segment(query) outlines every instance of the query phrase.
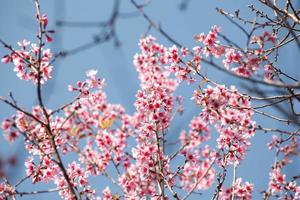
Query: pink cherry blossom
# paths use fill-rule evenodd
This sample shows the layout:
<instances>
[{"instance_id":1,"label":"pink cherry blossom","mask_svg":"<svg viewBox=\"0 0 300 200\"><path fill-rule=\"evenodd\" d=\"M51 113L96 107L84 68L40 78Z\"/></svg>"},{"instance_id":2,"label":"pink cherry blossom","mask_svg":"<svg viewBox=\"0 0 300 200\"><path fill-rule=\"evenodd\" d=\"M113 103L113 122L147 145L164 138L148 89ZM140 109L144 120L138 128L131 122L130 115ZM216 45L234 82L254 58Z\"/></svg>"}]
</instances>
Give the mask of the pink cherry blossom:
<instances>
[{"instance_id":1,"label":"pink cherry blossom","mask_svg":"<svg viewBox=\"0 0 300 200\"><path fill-rule=\"evenodd\" d=\"M233 187L227 188L228 189L223 189L220 194L222 200L231 200L233 195L234 195L235 198L233 199L246 200L251 200L252 198L253 186L254 185L246 181L243 185L242 183L242 179L240 178L238 178L234 183Z\"/></svg>"}]
</instances>

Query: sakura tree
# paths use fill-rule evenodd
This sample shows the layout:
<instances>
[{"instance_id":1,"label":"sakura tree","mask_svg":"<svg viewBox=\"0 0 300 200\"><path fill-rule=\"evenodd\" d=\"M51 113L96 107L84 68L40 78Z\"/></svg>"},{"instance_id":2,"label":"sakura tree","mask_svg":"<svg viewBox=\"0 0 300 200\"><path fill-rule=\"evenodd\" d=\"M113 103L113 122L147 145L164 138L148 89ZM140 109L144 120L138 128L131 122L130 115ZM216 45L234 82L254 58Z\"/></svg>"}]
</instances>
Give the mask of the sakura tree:
<instances>
[{"instance_id":1,"label":"sakura tree","mask_svg":"<svg viewBox=\"0 0 300 200\"><path fill-rule=\"evenodd\" d=\"M133 58L133 64L138 74L140 85L134 104L135 110L133 114L128 113L122 105L110 103L105 92L105 81L95 68L86 71L86 78L67 87L75 98L57 108L51 108L46 105L43 96L43 86L51 79L56 60L67 55L71 52L52 53L49 44L56 42L53 38L54 31L48 27L48 16L42 12L40 1L34 0L38 33L34 41L23 40L12 46L0 38L0 42L7 53L2 55L2 62L11 66L17 77L34 85L36 92L37 104L30 110L23 107L21 100L16 100L11 92L8 97L0 97L1 102L14 109L15 113L2 121L3 136L12 144L17 140L23 140L28 156L23 166L27 176L14 183L1 171L0 161L0 199L16 199L29 195L55 192L63 199L133 199L172 199L183 200L201 197L201 193L210 192L211 199L252 199L254 190L261 190L261 199L300 199L299 171L289 177L282 171L299 156L299 119L300 87L299 74L286 74L284 66L279 66L281 48L294 43L300 50L300 11L295 2L290 0L282 1L258 0L263 9L254 5L248 6L255 15L254 20L243 17L239 10L232 13L217 7L217 11L240 29L247 39L245 46L241 46L222 33L221 27L213 25L208 33L194 33L195 46L186 47L173 38L143 10L151 3L140 4L133 0L131 3L149 26L170 42L172 46L165 46L154 37L147 34L138 41L139 50ZM251 139L261 132L268 134L269 138L268 148L276 152L274 163L270 168L268 185L264 188L256 188L254 184L240 177L237 170L247 158L247 154L251 146ZM190 121L181 121L189 126L187 130L180 130L175 134L169 130L175 117L185 114L183 102L190 98L199 111ZM120 1L116 0L112 15L108 22L101 24L107 32L100 37L95 38L95 45L109 39L119 43L115 28L115 22L120 16L118 5ZM243 81L243 85L225 85L220 81L208 76L205 72L209 67L213 67L235 78ZM52 183L56 187L43 190L22 191L18 188L28 179L34 184L43 183ZM255 123L255 116L262 116L284 125L285 129ZM175 92L182 83L197 88L189 97L180 96ZM111 183L103 190L91 183L94 178L107 180ZM278 110L279 116L269 112L264 108L273 108ZM16 158L12 158L6 162L13 165ZM190 1L182 1L182 7L186 7ZM166 150L169 146L173 146L172 153ZM61 26L69 23L61 21L57 24ZM267 92L264 87L272 88L272 92ZM263 87L251 87L255 84ZM213 145L208 141L215 140Z\"/></svg>"}]
</instances>

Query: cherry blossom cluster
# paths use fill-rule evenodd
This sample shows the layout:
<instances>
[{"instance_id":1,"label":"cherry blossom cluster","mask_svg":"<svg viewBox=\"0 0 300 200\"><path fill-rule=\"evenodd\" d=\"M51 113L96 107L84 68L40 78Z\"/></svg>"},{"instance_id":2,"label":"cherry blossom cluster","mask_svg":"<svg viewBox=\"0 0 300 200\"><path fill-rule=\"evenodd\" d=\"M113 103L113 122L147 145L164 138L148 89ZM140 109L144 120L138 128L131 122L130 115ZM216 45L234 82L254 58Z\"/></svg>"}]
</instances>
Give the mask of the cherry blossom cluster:
<instances>
[{"instance_id":1,"label":"cherry blossom cluster","mask_svg":"<svg viewBox=\"0 0 300 200\"><path fill-rule=\"evenodd\" d=\"M266 48L268 42L275 46L277 40L276 35L265 32L259 36L253 36L251 40L251 44L256 45L250 50L245 50L223 44L217 39L221 30L219 26L213 26L211 30L207 35L202 33L195 36L195 40L201 43L203 46L196 46L190 50L184 47L180 49L174 45L170 48L163 48L161 45L157 44L160 49L159 54L160 54L154 62L160 62L162 65L169 64L168 69L180 80L188 81L188 83L192 83L196 80L190 76L191 72L200 71L202 62L203 56L208 57L223 58L223 63L225 68L240 76L250 77L261 72L262 70L264 78L268 81L274 81L275 68L268 58L268 52ZM187 58L188 55L192 55L192 59ZM188 60L185 63L184 60Z\"/></svg>"},{"instance_id":2,"label":"cherry blossom cluster","mask_svg":"<svg viewBox=\"0 0 300 200\"><path fill-rule=\"evenodd\" d=\"M97 71L91 70L86 73L88 78L84 81L77 82L77 86L68 86L71 91L79 92L79 97L75 103L65 108L64 112L64 116L51 116L51 110L46 110L49 118L51 129L51 134L45 126L47 122L43 110L39 107L34 107L29 117L26 113L19 111L9 119L3 119L2 127L7 136L7 139L12 142L20 135L25 135L25 147L31 155L28 158L25 163L26 171L27 175L31 177L33 183L44 182L54 182L59 190L61 197L65 199L73 199L74 197L70 190L68 181L72 183L72 187L76 187L79 193L88 197L91 199L95 199L96 192L90 187L88 179L90 175L98 175L105 172L107 167L111 161L119 165L124 155L123 149L126 147L126 139L128 135L129 116L125 115L124 110L121 106L107 103L105 93L101 90L104 84L104 80L96 78ZM79 155L79 162L72 162L67 168L68 182L64 176L63 172L55 156L55 148L60 150L65 155L72 152L77 152ZM86 137L86 144L83 148L79 146L79 141L84 139ZM120 125L112 128L117 120ZM78 188L82 188L80 192Z\"/></svg>"},{"instance_id":3,"label":"cherry blossom cluster","mask_svg":"<svg viewBox=\"0 0 300 200\"><path fill-rule=\"evenodd\" d=\"M11 62L15 65L14 70L17 76L22 80L32 81L37 84L39 73L41 78L41 83L43 83L51 78L52 67L53 68L49 62L52 56L50 49L39 48L37 44L31 42L31 46L29 48L30 42L26 40L21 41L23 42L18 42L18 45L22 48L19 50L15 50L9 55L4 56L2 59L2 63L9 63ZM39 58L39 54L41 54L41 58Z\"/></svg>"},{"instance_id":4,"label":"cherry blossom cluster","mask_svg":"<svg viewBox=\"0 0 300 200\"><path fill-rule=\"evenodd\" d=\"M63 143L63 152L67 153L75 151L79 154L79 160L82 165L82 171L84 171L82 178L78 179L78 184L84 187L85 194L95 195L95 191L89 188L87 180L89 176L101 175L106 172L108 166L114 165L117 171L119 165L126 165L126 158L124 150L127 145L127 139L131 133L130 122L130 116L125 114L125 110L122 106L114 104L109 104L106 99L106 95L102 89L104 85L104 80L96 77L97 70L91 70L86 73L88 78L84 81L77 82L76 86L69 86L69 90L72 91L79 92L80 97L78 101L69 107L65 109L65 116L71 116L66 120L59 120L64 121L64 125L62 137ZM82 147L79 146L79 141L85 139L85 145ZM108 197L108 192L104 192L104 199Z\"/></svg>"},{"instance_id":5,"label":"cherry blossom cluster","mask_svg":"<svg viewBox=\"0 0 300 200\"><path fill-rule=\"evenodd\" d=\"M118 165L124 155L123 154L123 150L126 146L126 138L129 136L130 130L129 124L130 116L125 114L125 110L122 106L115 104L109 104L106 99L106 95L102 90L104 84L104 80L96 78L97 70L91 70L87 72L88 79L83 82L77 82L78 87L68 86L73 91L79 91L81 96L78 102L67 109L66 110L65 116L72 115L65 125L66 131L71 133L66 135L67 139L75 142L81 138L87 138L88 140L83 153L89 158L101 166L95 171L103 172L111 159L113 159ZM82 156L82 160L89 163L89 170L95 169L87 159ZM65 148L72 150L69 146ZM93 145L98 147L94 149Z\"/></svg>"},{"instance_id":6,"label":"cherry blossom cluster","mask_svg":"<svg viewBox=\"0 0 300 200\"><path fill-rule=\"evenodd\" d=\"M293 162L293 158L292 157L297 155L298 153L299 142L296 138L291 140L286 145L282 144L288 141L284 138L273 135L272 141L268 145L270 150L276 149L277 155L282 155L282 158L277 160L275 164L272 166L272 170L269 174L269 185L268 189L265 194L267 196L278 196L282 199L300 199L300 187L297 183L297 176L294 177L289 181L286 176L282 171L285 166Z\"/></svg>"},{"instance_id":7,"label":"cherry blossom cluster","mask_svg":"<svg viewBox=\"0 0 300 200\"><path fill-rule=\"evenodd\" d=\"M225 52L225 48L221 45L219 43L218 38L218 34L221 30L220 27L216 26L213 26L210 32L206 35L203 33L200 34L195 36L196 41L202 42L204 46L203 49L203 54L206 56L213 56L217 58L221 57L224 53Z\"/></svg>"},{"instance_id":8,"label":"cherry blossom cluster","mask_svg":"<svg viewBox=\"0 0 300 200\"><path fill-rule=\"evenodd\" d=\"M229 70L238 75L246 77L250 77L257 73L260 69L265 68L264 76L267 80L271 81L273 80L274 68L272 67L272 63L268 61L268 55L265 49L266 45L268 42L274 45L276 44L277 36L268 32L263 32L263 34L258 36L254 36L250 39L252 44L257 44L258 48L254 48L254 50L246 50L240 49L226 45L221 44L218 40L218 33L220 33L220 28L216 26L213 26L210 32L206 35L203 33L195 36L195 39L203 44L202 48L197 47L201 51L198 53L202 53L206 56L212 56L216 58L225 57L223 60L224 67ZM194 54L197 60L201 59L198 54Z\"/></svg>"},{"instance_id":9,"label":"cherry blossom cluster","mask_svg":"<svg viewBox=\"0 0 300 200\"><path fill-rule=\"evenodd\" d=\"M232 200L234 195L234 199L243 200L251 200L252 198L253 186L254 185L246 181L243 185L242 183L242 179L240 178L238 178L234 183L232 187L224 189L221 191L220 196L222 200Z\"/></svg>"},{"instance_id":10,"label":"cherry blossom cluster","mask_svg":"<svg viewBox=\"0 0 300 200\"><path fill-rule=\"evenodd\" d=\"M5 128L10 131L8 134L14 133L21 134L25 136L25 146L30 154L25 163L26 173L32 180L33 184L40 182L48 183L48 182L52 181L57 184L57 187L62 189L58 192L62 195L67 199L71 199L73 195L71 193L64 178L63 173L54 155L54 149L61 145L63 141L58 133L49 134L49 132L43 124L45 121L43 113L39 107L34 107L32 113L32 117L26 115L22 112L17 112L17 114L11 118L14 120L10 122L8 128L7 125L8 119L4 120ZM57 128L53 126L53 130L58 130ZM50 113L49 109L47 112ZM78 173L76 176L78 177ZM75 181L74 179L71 180Z\"/></svg>"},{"instance_id":11,"label":"cherry blossom cluster","mask_svg":"<svg viewBox=\"0 0 300 200\"><path fill-rule=\"evenodd\" d=\"M17 199L14 197L13 196L14 192L15 194L15 188L10 185L7 183L3 183L5 182L1 183L0 184L0 200L4 200L10 197L12 197L13 200Z\"/></svg>"},{"instance_id":12,"label":"cherry blossom cluster","mask_svg":"<svg viewBox=\"0 0 300 200\"><path fill-rule=\"evenodd\" d=\"M157 182L164 183L166 180L171 185L173 184L172 175L169 165L170 159L163 154L163 148L162 141L169 126L172 118L172 112L174 108L174 92L178 84L176 79L169 77L170 73L159 62L165 62L165 57L166 48L161 45L156 44L153 37L148 37L140 40L140 44L141 53L136 55L134 59L135 66L139 74L141 90L137 91L135 106L137 111L132 118L137 145L132 151L133 162L128 164L126 172L120 177L120 181L126 195L131 199L136 199L147 196L158 197L162 188L157 189Z\"/></svg>"},{"instance_id":13,"label":"cherry blossom cluster","mask_svg":"<svg viewBox=\"0 0 300 200\"><path fill-rule=\"evenodd\" d=\"M300 187L295 180L289 181L286 180L286 175L282 173L280 167L275 167L270 173L270 178L268 192L270 193L267 195L274 196L279 195L280 197L280 199L300 199Z\"/></svg>"},{"instance_id":14,"label":"cherry blossom cluster","mask_svg":"<svg viewBox=\"0 0 300 200\"><path fill-rule=\"evenodd\" d=\"M213 87L211 86L204 90L195 91L193 99L194 98L195 102L203 107L201 114L197 120L202 120L214 125L220 134L220 138L218 139L219 149L228 149L232 158L235 157L239 160L243 158L245 151L250 144L249 140L254 134L255 123L252 119L253 112L251 109L250 100L245 96L240 94L234 87L228 89L224 86L218 85ZM151 45L145 45L145 43L149 43L155 40L151 37L147 37L141 41L142 50L146 51L156 49L155 53L155 57L150 59L152 64L156 64L160 61L161 64L170 64L166 68L171 70L178 79L183 80L182 76L178 76L178 71L175 70L176 66L174 65L182 65L183 59L180 57L185 57L187 49L183 48L181 55L175 45L169 49L161 47L162 45L155 43ZM197 38L207 45L215 45L214 48L219 48L216 43L217 33L221 30L217 27L213 27L212 31L207 36L200 34ZM140 65L144 63L145 55L138 55L135 62ZM141 79L149 82L145 83L151 83L151 79L145 76L145 72L144 68L140 68L143 70ZM199 55L202 50L200 47L194 47L194 54ZM185 70L185 78L193 70ZM207 128L205 128L203 132L207 132ZM220 52L218 50L209 52ZM179 72L183 67L179 68ZM207 49L214 49L212 47ZM199 61L201 63L201 57Z\"/></svg>"},{"instance_id":15,"label":"cherry blossom cluster","mask_svg":"<svg viewBox=\"0 0 300 200\"><path fill-rule=\"evenodd\" d=\"M45 127L41 124L46 121L45 120L43 112L39 106L37 106L32 109L31 116L30 116L21 111L17 111L17 113L10 118L4 119L2 123L2 128L5 134L8 141L12 142L16 140L20 135L26 133L26 138L25 138L28 143L26 145L27 150L33 153L38 154L40 153L41 149L36 147L33 143L39 143L42 147L42 151L47 152L51 152L51 144L50 139ZM50 110L47 111L50 112Z\"/></svg>"},{"instance_id":16,"label":"cherry blossom cluster","mask_svg":"<svg viewBox=\"0 0 300 200\"><path fill-rule=\"evenodd\" d=\"M102 195L103 196L102 199L105 200L109 200L114 199L114 197L111 192L109 188L110 187L107 187L103 190ZM117 196L116 198L118 198Z\"/></svg>"},{"instance_id":17,"label":"cherry blossom cluster","mask_svg":"<svg viewBox=\"0 0 300 200\"><path fill-rule=\"evenodd\" d=\"M189 125L190 130L188 134L185 131L181 132L180 138L181 142L185 147L185 150L192 149L196 147L206 141L210 139L211 135L208 125L203 119L200 115L195 117L191 120L191 121Z\"/></svg>"},{"instance_id":18,"label":"cherry blossom cluster","mask_svg":"<svg viewBox=\"0 0 300 200\"><path fill-rule=\"evenodd\" d=\"M249 98L242 95L233 87L229 89L224 86L219 85L215 87L208 86L206 89L202 90L195 91L193 98L197 104L203 107L201 114L202 119L208 122L214 126L220 135L217 141L218 145L217 146L220 150L229 156L228 160L230 164L231 163L238 162L244 158L247 149L250 144L249 139L254 136L255 123L252 119L253 113L251 107Z\"/></svg>"},{"instance_id":19,"label":"cherry blossom cluster","mask_svg":"<svg viewBox=\"0 0 300 200\"><path fill-rule=\"evenodd\" d=\"M266 46L268 42L271 42L272 44L276 44L277 40L277 36L273 33L273 34L268 33L270 32L265 31L261 34L263 35L253 36L251 39L251 43L255 43L256 44L260 46L258 47L264 48L264 46Z\"/></svg>"},{"instance_id":20,"label":"cherry blossom cluster","mask_svg":"<svg viewBox=\"0 0 300 200\"><path fill-rule=\"evenodd\" d=\"M32 81L37 84L39 82L42 84L51 78L51 74L53 66L52 66L50 61L52 57L52 53L51 53L50 49L43 48L44 44L42 45L43 37L45 37L46 42L52 42L52 39L49 34L53 33L53 30L45 30L48 24L48 20L46 14L41 16L37 16L37 20L42 26L41 33L46 33L38 36L39 40L39 44L33 43L29 41L25 40L18 42L19 49L13 49L12 47L8 46L11 52L10 54L4 56L1 60L4 63L13 63L16 74L21 80Z\"/></svg>"},{"instance_id":21,"label":"cherry blossom cluster","mask_svg":"<svg viewBox=\"0 0 300 200\"><path fill-rule=\"evenodd\" d=\"M214 162L213 161L217 158L217 154L214 152L206 145L201 149L199 145L203 145L204 142L210 139L211 135L210 131L206 122L202 118L201 116L197 116L192 119L189 125L190 131L187 133L183 130L180 135L180 138L183 148L180 153L184 156L186 160L179 178L184 189L188 190L188 191L194 188L201 189L201 190L208 189L214 181L215 175L215 171L213 167Z\"/></svg>"},{"instance_id":22,"label":"cherry blossom cluster","mask_svg":"<svg viewBox=\"0 0 300 200\"><path fill-rule=\"evenodd\" d=\"M182 153L186 158L186 160L182 168L182 172L179 176L180 183L183 188L188 191L195 190L205 190L211 187L214 182L216 172L213 166L214 162L217 156L206 144L202 150L199 146L190 150L184 149Z\"/></svg>"}]
</instances>

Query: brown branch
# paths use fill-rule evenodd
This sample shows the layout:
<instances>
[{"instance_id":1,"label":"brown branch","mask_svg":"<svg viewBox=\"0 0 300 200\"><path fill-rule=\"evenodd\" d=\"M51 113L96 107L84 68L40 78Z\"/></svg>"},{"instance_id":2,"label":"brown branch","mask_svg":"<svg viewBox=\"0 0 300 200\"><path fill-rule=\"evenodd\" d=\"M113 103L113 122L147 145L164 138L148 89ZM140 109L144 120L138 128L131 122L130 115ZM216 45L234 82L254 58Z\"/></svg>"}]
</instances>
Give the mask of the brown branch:
<instances>
[{"instance_id":1,"label":"brown branch","mask_svg":"<svg viewBox=\"0 0 300 200\"><path fill-rule=\"evenodd\" d=\"M225 180L227 174L227 170L225 166L222 166L223 170L222 172L218 174L218 179L217 177L218 183L218 184L214 193L211 199L211 200L215 200L219 198L219 194L221 190Z\"/></svg>"},{"instance_id":2,"label":"brown branch","mask_svg":"<svg viewBox=\"0 0 300 200\"><path fill-rule=\"evenodd\" d=\"M43 102L41 87L41 65L42 59L41 61L42 55L43 39L43 35L45 32L43 25L40 19L41 15L40 9L40 5L39 0L35 0L35 3L37 15L38 25L39 25L38 32L38 45L39 49L38 58L38 65L37 72L38 70L37 85L37 92L38 102L42 110L43 110L44 116L46 118L47 122L46 126L44 126L46 129L51 138L51 142L56 156L58 161L58 165L61 170L66 181L69 189L73 195L73 197L77 200L78 198L76 194L75 190L68 175L57 147L55 143L55 137L52 131L48 112L47 112Z\"/></svg>"},{"instance_id":3,"label":"brown branch","mask_svg":"<svg viewBox=\"0 0 300 200\"><path fill-rule=\"evenodd\" d=\"M42 121L29 112L24 109L23 109L17 105L15 103L11 102L3 97L0 96L0 101L1 101L15 109L23 113L27 116L31 118L41 124L45 126L46 124Z\"/></svg>"}]
</instances>

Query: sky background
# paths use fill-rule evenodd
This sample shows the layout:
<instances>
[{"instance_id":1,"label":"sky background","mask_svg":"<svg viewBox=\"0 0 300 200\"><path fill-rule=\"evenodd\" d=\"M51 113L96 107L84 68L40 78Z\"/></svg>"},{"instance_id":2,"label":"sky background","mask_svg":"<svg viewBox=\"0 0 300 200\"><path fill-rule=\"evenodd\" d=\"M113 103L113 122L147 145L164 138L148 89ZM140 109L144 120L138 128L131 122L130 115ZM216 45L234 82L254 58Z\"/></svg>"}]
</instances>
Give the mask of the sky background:
<instances>
[{"instance_id":1,"label":"sky background","mask_svg":"<svg viewBox=\"0 0 300 200\"><path fill-rule=\"evenodd\" d=\"M143 17L134 17L118 19L116 26L116 32L121 43L121 47L116 47L113 41L95 46L79 53L62 58L55 62L53 78L44 88L44 95L47 107L53 109L72 99L73 94L67 91L67 84L75 84L77 80L84 80L87 69L97 69L99 76L105 78L106 82L105 90L110 102L121 104L125 107L128 113L133 113L135 109L133 104L139 85L138 77L132 62L134 54L138 52L138 40L146 32L148 24ZM230 11L240 9L243 16L251 18L254 16L246 6L256 1L218 0L191 0L185 11L179 10L180 0L153 0L145 11L156 23L160 23L164 30L174 38L185 46L190 47L197 45L193 39L194 35L203 32L207 33L212 25L220 25L223 33L240 45L245 45L245 38L241 31L216 12L215 7ZM50 29L55 29L54 40L49 46L53 52L67 51L92 41L94 36L101 32L101 28L89 28L57 27L55 23L59 20L87 22L97 22L106 21L110 16L113 6L113 1L105 0L50 0L41 2L42 12L48 15ZM0 38L13 46L17 47L16 42L25 39L34 41L37 28L33 0L0 0ZM270 136L259 131L251 141L252 145L249 150L247 159L243 161L237 172L237 176L255 184L254 200L260 197L259 191L267 187L268 175L274 156L274 152L269 152L265 144L271 140ZM35 89L31 83L19 80L14 74L12 65L5 65L0 63L0 96L6 96L11 90L19 104L29 109L36 103ZM185 97L186 110L182 117L177 117L170 128L170 139L175 140L181 129L186 129L191 118L201 112L190 99L192 92L196 85L192 86L182 84L176 93ZM15 144L9 145L0 135L0 156L17 155L18 161L17 167L9 171L9 177L13 184L21 177L24 177L23 162L27 155L23 148L23 141L19 139ZM280 56L281 64L287 72L293 74L299 79L299 70L295 64L299 61L299 52L295 47L291 46L282 50ZM210 78L228 86L233 84L238 85L240 81L215 70L209 66L204 66L203 70ZM263 124L271 128L280 128L282 125L268 119L257 116L255 118L258 124ZM121 0L120 13L131 13L137 11L128 0ZM0 102L0 121L11 115L14 111ZM21 187L19 191L31 191L46 187L40 185L34 186L28 181ZM158 42L168 46L172 45L155 30L151 30L150 34L156 37ZM295 174L300 165L296 162L285 171L289 174ZM48 195L29 196L23 199L49 199ZM104 180L99 179L92 181L103 189ZM202 195L200 199L207 199L211 197L212 190L206 194ZM9 52L0 47L0 57ZM53 193L53 199L58 197ZM190 199L199 199L195 196Z\"/></svg>"}]
</instances>

